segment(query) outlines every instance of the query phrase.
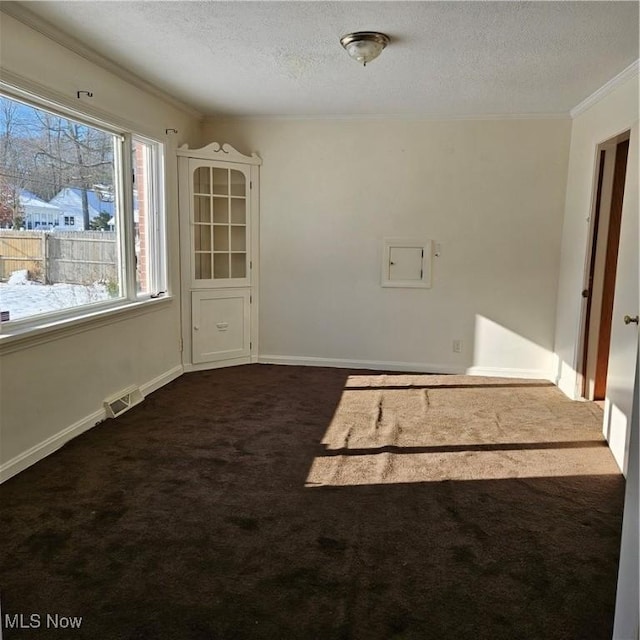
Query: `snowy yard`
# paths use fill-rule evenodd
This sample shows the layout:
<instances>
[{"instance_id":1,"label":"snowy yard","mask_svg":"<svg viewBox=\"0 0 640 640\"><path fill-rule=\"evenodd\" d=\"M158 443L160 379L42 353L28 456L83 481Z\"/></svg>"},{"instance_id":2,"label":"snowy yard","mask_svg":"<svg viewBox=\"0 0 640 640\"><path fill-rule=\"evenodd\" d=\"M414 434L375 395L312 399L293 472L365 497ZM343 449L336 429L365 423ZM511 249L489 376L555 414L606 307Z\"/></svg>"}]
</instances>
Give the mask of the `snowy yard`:
<instances>
[{"instance_id":1,"label":"snowy yard","mask_svg":"<svg viewBox=\"0 0 640 640\"><path fill-rule=\"evenodd\" d=\"M0 311L4 312L9 311L9 320L19 320L38 314L62 310L109 299L110 295L105 284L97 283L89 285L63 284L44 285L27 279L26 273L15 272L7 283L0 283Z\"/></svg>"}]
</instances>

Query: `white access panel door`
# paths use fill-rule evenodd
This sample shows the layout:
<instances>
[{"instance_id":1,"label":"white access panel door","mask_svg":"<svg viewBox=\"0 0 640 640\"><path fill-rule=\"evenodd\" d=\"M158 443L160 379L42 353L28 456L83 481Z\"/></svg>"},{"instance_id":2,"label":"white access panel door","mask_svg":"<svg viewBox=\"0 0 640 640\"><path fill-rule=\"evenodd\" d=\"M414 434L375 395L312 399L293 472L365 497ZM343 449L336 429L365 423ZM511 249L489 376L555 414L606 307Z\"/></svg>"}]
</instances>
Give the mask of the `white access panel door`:
<instances>
[{"instance_id":1,"label":"white access panel door","mask_svg":"<svg viewBox=\"0 0 640 640\"><path fill-rule=\"evenodd\" d=\"M383 245L383 253L381 286L386 287L431 288L431 269L432 241L421 239L400 239L386 238Z\"/></svg>"},{"instance_id":2,"label":"white access panel door","mask_svg":"<svg viewBox=\"0 0 640 640\"><path fill-rule=\"evenodd\" d=\"M423 273L422 264L423 252L421 247L390 247L389 253L390 257L389 268L389 279L392 281L414 281L418 282L422 280Z\"/></svg>"},{"instance_id":3,"label":"white access panel door","mask_svg":"<svg viewBox=\"0 0 640 640\"><path fill-rule=\"evenodd\" d=\"M250 356L250 292L246 290L229 290L199 291L192 292L192 364L213 362Z\"/></svg>"}]
</instances>

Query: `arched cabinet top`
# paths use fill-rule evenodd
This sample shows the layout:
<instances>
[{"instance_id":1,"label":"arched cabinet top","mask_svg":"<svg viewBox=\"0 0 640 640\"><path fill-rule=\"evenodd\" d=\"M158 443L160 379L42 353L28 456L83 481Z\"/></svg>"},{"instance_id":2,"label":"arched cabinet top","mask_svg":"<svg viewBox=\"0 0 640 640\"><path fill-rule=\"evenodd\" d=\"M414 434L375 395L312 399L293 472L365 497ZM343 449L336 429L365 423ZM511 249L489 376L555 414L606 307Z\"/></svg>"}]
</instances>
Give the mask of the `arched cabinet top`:
<instances>
[{"instance_id":1,"label":"arched cabinet top","mask_svg":"<svg viewBox=\"0 0 640 640\"><path fill-rule=\"evenodd\" d=\"M220 144L215 141L204 147L197 149L190 149L186 143L178 148L176 152L178 156L183 156L187 157L238 163L254 165L259 165L263 162L260 157L254 152L250 157L239 152L228 143Z\"/></svg>"}]
</instances>

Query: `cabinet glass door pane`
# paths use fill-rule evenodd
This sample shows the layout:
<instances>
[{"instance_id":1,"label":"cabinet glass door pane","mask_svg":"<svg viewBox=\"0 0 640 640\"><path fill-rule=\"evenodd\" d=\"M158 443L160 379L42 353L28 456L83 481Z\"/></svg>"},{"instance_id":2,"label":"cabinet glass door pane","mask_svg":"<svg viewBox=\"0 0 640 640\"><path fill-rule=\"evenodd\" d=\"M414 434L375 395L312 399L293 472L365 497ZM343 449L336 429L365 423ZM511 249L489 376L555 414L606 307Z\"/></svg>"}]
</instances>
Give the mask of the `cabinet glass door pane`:
<instances>
[{"instance_id":1,"label":"cabinet glass door pane","mask_svg":"<svg viewBox=\"0 0 640 640\"><path fill-rule=\"evenodd\" d=\"M213 221L216 223L229 223L229 199L227 198L214 197L212 200L213 204Z\"/></svg>"},{"instance_id":2,"label":"cabinet glass door pane","mask_svg":"<svg viewBox=\"0 0 640 640\"><path fill-rule=\"evenodd\" d=\"M230 277L229 268L229 253L221 253L219 254L214 254L214 272L213 277L216 279L227 279Z\"/></svg>"},{"instance_id":3,"label":"cabinet glass door pane","mask_svg":"<svg viewBox=\"0 0 640 640\"><path fill-rule=\"evenodd\" d=\"M226 225L214 225L214 251L218 252L221 251L229 252L229 227Z\"/></svg>"},{"instance_id":4,"label":"cabinet glass door pane","mask_svg":"<svg viewBox=\"0 0 640 640\"><path fill-rule=\"evenodd\" d=\"M194 222L198 223L199 222L207 223L211 221L211 198L207 196L194 195Z\"/></svg>"},{"instance_id":5,"label":"cabinet glass door pane","mask_svg":"<svg viewBox=\"0 0 640 640\"><path fill-rule=\"evenodd\" d=\"M229 195L228 178L229 170L217 168L213 168L213 195L224 195Z\"/></svg>"},{"instance_id":6,"label":"cabinet glass door pane","mask_svg":"<svg viewBox=\"0 0 640 640\"><path fill-rule=\"evenodd\" d=\"M246 251L246 228L243 226L231 226L231 251Z\"/></svg>"},{"instance_id":7,"label":"cabinet glass door pane","mask_svg":"<svg viewBox=\"0 0 640 640\"><path fill-rule=\"evenodd\" d=\"M194 257L195 259L195 280L204 280L211 279L212 275L211 270L211 253L196 253Z\"/></svg>"},{"instance_id":8,"label":"cabinet glass door pane","mask_svg":"<svg viewBox=\"0 0 640 640\"><path fill-rule=\"evenodd\" d=\"M246 277L246 253L235 253L231 255L231 278L242 278Z\"/></svg>"},{"instance_id":9,"label":"cabinet glass door pane","mask_svg":"<svg viewBox=\"0 0 640 640\"><path fill-rule=\"evenodd\" d=\"M241 171L230 169L230 188L231 186L230 194L233 196L246 196L246 181L245 176Z\"/></svg>"},{"instance_id":10,"label":"cabinet glass door pane","mask_svg":"<svg viewBox=\"0 0 640 640\"><path fill-rule=\"evenodd\" d=\"M197 167L194 172L194 193L205 194L211 194L211 171L209 167Z\"/></svg>"},{"instance_id":11,"label":"cabinet glass door pane","mask_svg":"<svg viewBox=\"0 0 640 640\"><path fill-rule=\"evenodd\" d=\"M202 224L194 224L194 247L195 251L200 251L211 252L211 226Z\"/></svg>"},{"instance_id":12,"label":"cabinet glass door pane","mask_svg":"<svg viewBox=\"0 0 640 640\"><path fill-rule=\"evenodd\" d=\"M246 199L232 198L231 197L230 202L231 222L234 224L246 224Z\"/></svg>"}]
</instances>

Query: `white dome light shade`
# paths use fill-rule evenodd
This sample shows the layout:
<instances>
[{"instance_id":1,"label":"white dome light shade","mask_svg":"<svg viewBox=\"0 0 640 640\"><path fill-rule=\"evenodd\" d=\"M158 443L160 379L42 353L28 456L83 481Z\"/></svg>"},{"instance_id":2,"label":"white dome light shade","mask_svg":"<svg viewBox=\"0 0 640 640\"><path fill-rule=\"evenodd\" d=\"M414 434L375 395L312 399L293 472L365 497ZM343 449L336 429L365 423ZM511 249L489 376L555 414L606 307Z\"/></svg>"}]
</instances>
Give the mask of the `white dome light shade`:
<instances>
[{"instance_id":1,"label":"white dome light shade","mask_svg":"<svg viewBox=\"0 0 640 640\"><path fill-rule=\"evenodd\" d=\"M342 37L340 41L342 45L347 51L352 58L366 66L367 63L379 56L389 42L389 37L383 33L375 32L355 32Z\"/></svg>"}]
</instances>

